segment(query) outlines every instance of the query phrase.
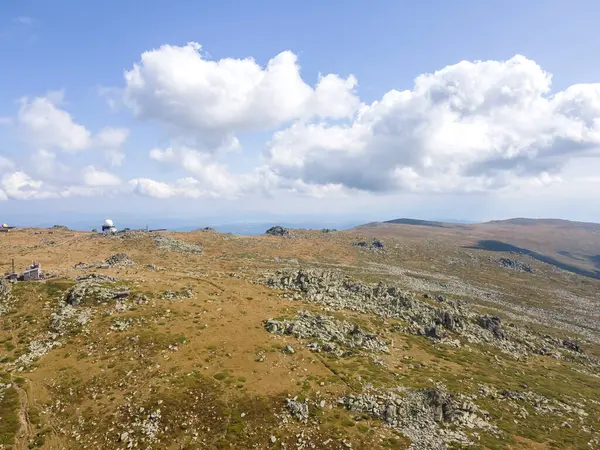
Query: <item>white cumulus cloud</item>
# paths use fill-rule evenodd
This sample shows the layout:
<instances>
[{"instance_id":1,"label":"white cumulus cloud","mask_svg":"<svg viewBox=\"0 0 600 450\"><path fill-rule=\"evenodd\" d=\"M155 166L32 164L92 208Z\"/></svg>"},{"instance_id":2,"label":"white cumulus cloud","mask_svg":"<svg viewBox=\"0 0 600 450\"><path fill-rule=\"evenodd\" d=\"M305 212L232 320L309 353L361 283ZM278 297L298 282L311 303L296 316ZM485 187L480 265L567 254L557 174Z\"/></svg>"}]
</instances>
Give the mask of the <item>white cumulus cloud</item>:
<instances>
[{"instance_id":1,"label":"white cumulus cloud","mask_svg":"<svg viewBox=\"0 0 600 450\"><path fill-rule=\"evenodd\" d=\"M189 190L193 191L195 196L228 197L237 197L242 190L254 189L254 184L248 175L239 175L230 173L226 166L218 163L208 154L184 146L180 147L163 149L155 148L150 151L149 158L164 164L173 164L194 176L186 179L188 183L185 187L179 183L173 187L175 192L180 193ZM136 192L143 194L142 189Z\"/></svg>"},{"instance_id":2,"label":"white cumulus cloud","mask_svg":"<svg viewBox=\"0 0 600 450\"><path fill-rule=\"evenodd\" d=\"M534 62L518 55L506 61L461 62L436 72L417 77L411 90L387 92L381 100L362 106L352 122L341 124L320 123L312 124L299 123L273 135L266 155L270 168L284 178L301 181L313 185L339 184L349 188L378 192L393 191L439 192L456 191L468 192L497 190L526 181L541 184L558 181L560 171L568 161L578 158L600 156L600 84L576 85L554 95L550 93L551 75L545 72Z\"/></svg>"},{"instance_id":3,"label":"white cumulus cloud","mask_svg":"<svg viewBox=\"0 0 600 450\"><path fill-rule=\"evenodd\" d=\"M176 197L233 199L260 195L273 196L281 192L318 197L346 196L362 192L474 193L534 189L560 192L563 186L591 186L595 183L575 183L578 168L564 174L567 166L584 167L588 180L600 171L600 83L577 84L553 93L552 76L533 61L519 54L505 61L463 61L417 77L407 90L390 90L372 104L360 103L356 78L323 73L312 86L302 79L296 54L285 50L263 65L250 58L241 59L227 58L213 60L206 57L198 43L181 46L166 45L143 53L139 61L125 73L125 86L120 90L125 104L137 118L163 125L168 145L151 149L149 157L154 163L181 172L168 180L154 180L140 165L137 177L124 183L124 176L104 170L85 155L68 155L88 150L100 151L112 167L124 164L123 148L130 135L128 128L105 127L94 133L81 124L65 109L62 92L22 98L15 120L0 122L13 123L32 148L33 170L25 169L0 156L0 199L20 199L98 195L130 189L136 194L165 199ZM236 138L249 131L267 131L273 133L257 166L241 174L226 164L221 151L242 147ZM71 157L68 167L60 160Z\"/></svg>"},{"instance_id":4,"label":"white cumulus cloud","mask_svg":"<svg viewBox=\"0 0 600 450\"><path fill-rule=\"evenodd\" d=\"M138 118L158 121L166 125L173 134L193 137L208 150L235 145L234 134L239 131L267 129L298 118L319 117L337 119L351 117L360 102L354 92L357 83L353 75L346 78L331 74L321 77L314 88L302 80L296 55L290 51L285 51L272 58L264 68L251 58L241 59L226 58L215 61L206 59L201 52L201 45L192 42L184 46L165 45L142 54L141 61L125 74L125 102Z\"/></svg>"},{"instance_id":5,"label":"white cumulus cloud","mask_svg":"<svg viewBox=\"0 0 600 450\"><path fill-rule=\"evenodd\" d=\"M1 185L7 197L10 198L21 200L37 198L39 199L52 197L53 195L48 191L43 191L43 181L35 180L25 173L21 171L17 171L17 172L6 174L2 177Z\"/></svg>"},{"instance_id":6,"label":"white cumulus cloud","mask_svg":"<svg viewBox=\"0 0 600 450\"><path fill-rule=\"evenodd\" d=\"M35 174L47 180L56 181L68 181L70 174L70 168L66 165L58 161L56 153L43 149L39 149L31 154L30 159Z\"/></svg>"},{"instance_id":7,"label":"white cumulus cloud","mask_svg":"<svg viewBox=\"0 0 600 450\"><path fill-rule=\"evenodd\" d=\"M133 190L133 192L139 195L151 197L159 199L166 199L174 196L194 198L205 197L205 193L193 186L197 184L197 180L191 179L182 179L170 184L146 178L138 178L129 181L129 183Z\"/></svg>"},{"instance_id":8,"label":"white cumulus cloud","mask_svg":"<svg viewBox=\"0 0 600 450\"><path fill-rule=\"evenodd\" d=\"M157 148L150 150L150 158L162 164L169 164L181 169L193 176L180 179L170 183L166 183L146 178L135 179L130 182L136 194L159 198L169 198L175 196L179 196L195 198L204 197L233 199L245 196L258 195L271 196L278 191L283 191L315 197L324 197L330 195L346 194L343 185L330 183L318 186L305 183L301 180L291 180L282 178L267 166L259 166L250 172L238 174L230 172L226 166L215 162L213 157L205 153L187 147L165 148Z\"/></svg>"},{"instance_id":9,"label":"white cumulus cloud","mask_svg":"<svg viewBox=\"0 0 600 450\"><path fill-rule=\"evenodd\" d=\"M104 127L95 135L83 125L76 123L71 114L61 107L65 96L63 91L48 92L45 96L31 98L25 97L21 98L19 110L17 116L17 123L23 139L39 151L54 152L59 150L68 153L75 153L91 148L102 151L108 162L113 166L121 165L125 157L121 148L129 136L129 130L121 127Z\"/></svg>"},{"instance_id":10,"label":"white cumulus cloud","mask_svg":"<svg viewBox=\"0 0 600 450\"><path fill-rule=\"evenodd\" d=\"M75 152L83 150L89 147L91 143L91 133L83 126L74 122L70 114L59 107L63 99L63 92L55 92L43 97L36 97L31 99L26 97L22 98L17 117L18 124L25 139L38 147L54 150L55 149L67 152Z\"/></svg>"},{"instance_id":11,"label":"white cumulus cloud","mask_svg":"<svg viewBox=\"0 0 600 450\"><path fill-rule=\"evenodd\" d=\"M0 200L12 199L19 200L34 200L58 198L66 198L76 196L95 196L124 191L121 185L121 180L116 176L107 172L101 171L96 169L92 166L88 166L82 170L80 179L74 179L71 183L67 184L52 183L39 179L32 178L30 175L22 171L17 171L4 174L0 180Z\"/></svg>"},{"instance_id":12,"label":"white cumulus cloud","mask_svg":"<svg viewBox=\"0 0 600 450\"><path fill-rule=\"evenodd\" d=\"M121 181L119 177L106 171L98 170L93 166L86 166L82 171L84 185L89 186L95 187L106 186L117 186L121 184Z\"/></svg>"},{"instance_id":13,"label":"white cumulus cloud","mask_svg":"<svg viewBox=\"0 0 600 450\"><path fill-rule=\"evenodd\" d=\"M125 155L121 149L122 146L129 136L129 130L125 128L104 127L94 138L94 146L104 152L105 157L112 166L118 166L122 165Z\"/></svg>"}]
</instances>

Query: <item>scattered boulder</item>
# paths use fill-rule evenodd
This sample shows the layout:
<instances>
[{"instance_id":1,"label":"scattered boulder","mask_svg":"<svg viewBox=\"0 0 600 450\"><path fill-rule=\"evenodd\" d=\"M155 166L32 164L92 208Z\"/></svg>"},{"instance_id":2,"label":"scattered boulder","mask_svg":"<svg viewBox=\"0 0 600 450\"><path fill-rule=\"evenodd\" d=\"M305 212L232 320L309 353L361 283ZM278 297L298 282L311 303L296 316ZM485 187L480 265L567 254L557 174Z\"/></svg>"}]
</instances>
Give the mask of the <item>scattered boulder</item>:
<instances>
[{"instance_id":1,"label":"scattered boulder","mask_svg":"<svg viewBox=\"0 0 600 450\"><path fill-rule=\"evenodd\" d=\"M548 354L561 358L565 348L572 349L578 348L569 344L564 345L562 339L548 338L532 330L512 324L504 325L499 317L484 315L471 309L468 304L459 300L447 299L443 303L424 301L404 291L397 286L381 282L377 283L366 283L346 275L341 270L329 270L310 267L300 268L287 267L273 272L267 272L261 282L270 288L285 291L279 296L292 300L303 300L320 305L327 310L347 310L375 315L385 319L399 319L404 323L391 325L390 331L430 337L440 344L459 348L467 342L491 345L513 358L522 358L537 352ZM327 351L343 355L346 349L333 339L322 344L314 341L306 346L315 351ZM598 368L598 359L582 354L581 362L588 368ZM286 333L282 330L278 334L295 334ZM451 336L448 332L452 332L456 336Z\"/></svg>"},{"instance_id":2,"label":"scattered boulder","mask_svg":"<svg viewBox=\"0 0 600 450\"><path fill-rule=\"evenodd\" d=\"M181 253L203 253L203 248L201 244L190 243L180 239L174 238L165 234L156 234L152 236L155 241L157 248L164 250Z\"/></svg>"},{"instance_id":3,"label":"scattered boulder","mask_svg":"<svg viewBox=\"0 0 600 450\"><path fill-rule=\"evenodd\" d=\"M486 329L491 332L498 339L506 339L506 334L502 327L500 318L495 316L489 316L485 315L478 318L478 323L482 328Z\"/></svg>"},{"instance_id":4,"label":"scattered boulder","mask_svg":"<svg viewBox=\"0 0 600 450\"><path fill-rule=\"evenodd\" d=\"M163 292L162 297L164 300L179 301L191 298L194 296L193 290L185 286L181 291L177 291L169 290Z\"/></svg>"},{"instance_id":5,"label":"scattered boulder","mask_svg":"<svg viewBox=\"0 0 600 450\"><path fill-rule=\"evenodd\" d=\"M96 274L92 274L93 276L79 277L77 284L68 289L65 295L64 302L72 306L78 306L84 304L101 304L106 303L116 298L115 294L122 291L111 286L115 279L110 277L96 276Z\"/></svg>"},{"instance_id":6,"label":"scattered boulder","mask_svg":"<svg viewBox=\"0 0 600 450\"><path fill-rule=\"evenodd\" d=\"M274 226L265 231L265 235L278 236L287 236L290 234L290 230L281 226Z\"/></svg>"},{"instance_id":7,"label":"scattered boulder","mask_svg":"<svg viewBox=\"0 0 600 450\"><path fill-rule=\"evenodd\" d=\"M78 282L82 282L88 280L93 280L100 283L105 282L105 283L109 283L118 281L119 280L115 277L95 273L91 273L81 276L77 277L76 280Z\"/></svg>"},{"instance_id":8,"label":"scattered boulder","mask_svg":"<svg viewBox=\"0 0 600 450\"><path fill-rule=\"evenodd\" d=\"M129 258L127 254L123 253L118 253L111 256L105 260L101 262L88 264L83 262L79 262L72 267L75 269L83 270L94 269L99 269L120 268L135 265L135 262Z\"/></svg>"},{"instance_id":9,"label":"scattered boulder","mask_svg":"<svg viewBox=\"0 0 600 450\"><path fill-rule=\"evenodd\" d=\"M384 247L384 245L380 240L374 239L372 243L371 242L371 247L378 249L383 249Z\"/></svg>"},{"instance_id":10,"label":"scattered boulder","mask_svg":"<svg viewBox=\"0 0 600 450\"><path fill-rule=\"evenodd\" d=\"M568 338L566 338L562 341L562 345L570 350L580 353L582 352L579 343Z\"/></svg>"},{"instance_id":11,"label":"scattered boulder","mask_svg":"<svg viewBox=\"0 0 600 450\"><path fill-rule=\"evenodd\" d=\"M384 250L384 243L377 239L373 239L371 242L363 241L354 242L352 245L356 247L362 248L370 250Z\"/></svg>"},{"instance_id":12,"label":"scattered boulder","mask_svg":"<svg viewBox=\"0 0 600 450\"><path fill-rule=\"evenodd\" d=\"M455 331L462 326L461 318L456 315L450 311L446 310L440 310L438 313L438 317L437 322L442 325L448 330Z\"/></svg>"},{"instance_id":13,"label":"scattered boulder","mask_svg":"<svg viewBox=\"0 0 600 450\"><path fill-rule=\"evenodd\" d=\"M10 281L6 279L0 278L0 316L2 316L10 311L11 307L12 300L11 293L12 287Z\"/></svg>"},{"instance_id":14,"label":"scattered boulder","mask_svg":"<svg viewBox=\"0 0 600 450\"><path fill-rule=\"evenodd\" d=\"M381 420L388 426L407 436L412 442L411 448L440 450L447 449L450 444L455 443L462 446L472 444L471 440L466 432L475 429L479 429L498 433L498 429L485 420L486 413L470 402L462 399L460 401L452 394L441 388L411 389L398 388L391 390L379 390L358 394L349 395L341 399L341 403L350 411L357 413L366 414ZM450 427L442 425L450 423Z\"/></svg>"},{"instance_id":15,"label":"scattered boulder","mask_svg":"<svg viewBox=\"0 0 600 450\"><path fill-rule=\"evenodd\" d=\"M10 283L6 279L0 278L0 298L6 296L10 293L12 288Z\"/></svg>"},{"instance_id":16,"label":"scattered boulder","mask_svg":"<svg viewBox=\"0 0 600 450\"><path fill-rule=\"evenodd\" d=\"M359 326L345 321L339 321L330 316L314 315L308 312L301 312L294 319L282 320L269 319L265 323L265 328L269 333L291 335L299 339L309 339L314 340L307 346L313 351L319 352L323 351L342 356L349 354L351 349L359 349L377 352L388 352L387 343L376 335L364 332Z\"/></svg>"},{"instance_id":17,"label":"scattered boulder","mask_svg":"<svg viewBox=\"0 0 600 450\"><path fill-rule=\"evenodd\" d=\"M130 266L136 263L130 259L127 254L123 253L118 253L111 256L105 260L106 265L112 268L115 267L119 267Z\"/></svg>"},{"instance_id":18,"label":"scattered boulder","mask_svg":"<svg viewBox=\"0 0 600 450\"><path fill-rule=\"evenodd\" d=\"M433 408L434 420L439 423L448 422L452 422L454 410L451 399L451 394L446 394L437 389L427 389L423 391L427 403Z\"/></svg>"},{"instance_id":19,"label":"scattered boulder","mask_svg":"<svg viewBox=\"0 0 600 450\"><path fill-rule=\"evenodd\" d=\"M436 339L441 339L446 336L443 330L442 327L437 324L434 323L429 325L424 328L424 334L429 337Z\"/></svg>"},{"instance_id":20,"label":"scattered boulder","mask_svg":"<svg viewBox=\"0 0 600 450\"><path fill-rule=\"evenodd\" d=\"M195 231L206 232L214 232L216 231L215 228L209 227L204 227L197 230Z\"/></svg>"},{"instance_id":21,"label":"scattered boulder","mask_svg":"<svg viewBox=\"0 0 600 450\"><path fill-rule=\"evenodd\" d=\"M122 240L138 238L145 236L149 233L146 229L135 229L123 228L125 229L119 230L115 233L102 233L97 236L99 237L116 239L120 239Z\"/></svg>"},{"instance_id":22,"label":"scattered boulder","mask_svg":"<svg viewBox=\"0 0 600 450\"><path fill-rule=\"evenodd\" d=\"M287 409L291 416L295 419L302 422L306 422L309 417L309 408L307 402L300 402L296 398L292 399L286 399L286 405Z\"/></svg>"},{"instance_id":23,"label":"scattered boulder","mask_svg":"<svg viewBox=\"0 0 600 450\"><path fill-rule=\"evenodd\" d=\"M502 267L514 270L519 272L534 273L535 269L529 265L514 259L502 257L495 262Z\"/></svg>"},{"instance_id":24,"label":"scattered boulder","mask_svg":"<svg viewBox=\"0 0 600 450\"><path fill-rule=\"evenodd\" d=\"M295 349L291 346L290 345L286 345L286 347L281 351L284 353L289 354L293 354L295 353Z\"/></svg>"},{"instance_id":25,"label":"scattered boulder","mask_svg":"<svg viewBox=\"0 0 600 450\"><path fill-rule=\"evenodd\" d=\"M129 296L130 295L130 291L128 290L121 290L123 291L118 291L114 293L114 298L117 299L125 298Z\"/></svg>"}]
</instances>

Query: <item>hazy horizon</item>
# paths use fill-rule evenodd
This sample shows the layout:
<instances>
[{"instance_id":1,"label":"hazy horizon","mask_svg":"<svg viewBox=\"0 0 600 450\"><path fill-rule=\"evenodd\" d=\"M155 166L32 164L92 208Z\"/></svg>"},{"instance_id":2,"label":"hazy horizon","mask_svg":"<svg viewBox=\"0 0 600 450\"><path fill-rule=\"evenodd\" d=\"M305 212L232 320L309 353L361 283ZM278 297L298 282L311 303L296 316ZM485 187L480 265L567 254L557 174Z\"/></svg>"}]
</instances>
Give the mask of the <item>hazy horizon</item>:
<instances>
[{"instance_id":1,"label":"hazy horizon","mask_svg":"<svg viewBox=\"0 0 600 450\"><path fill-rule=\"evenodd\" d=\"M300 215L296 216L283 216L267 215L262 218L220 220L216 217L179 218L171 217L159 219L155 217L144 217L122 214L105 216L93 215L75 218L67 218L55 216L55 220L48 218L32 218L19 221L4 221L8 226L39 228L50 228L56 225L61 225L77 231L89 231L93 229L100 229L105 219L112 219L118 229L128 228L133 229L159 229L163 228L173 231L192 231L196 229L207 227L215 228L219 232L250 235L263 234L265 230L272 226L279 225L289 228L310 229L332 228L342 230L370 223L381 222L397 219L413 219L426 221L465 224L473 224L521 218L544 220L570 220L558 217L503 217L477 221L453 218L435 217L424 218L399 215L395 217L366 217L362 218L322 216L312 218Z\"/></svg>"}]
</instances>

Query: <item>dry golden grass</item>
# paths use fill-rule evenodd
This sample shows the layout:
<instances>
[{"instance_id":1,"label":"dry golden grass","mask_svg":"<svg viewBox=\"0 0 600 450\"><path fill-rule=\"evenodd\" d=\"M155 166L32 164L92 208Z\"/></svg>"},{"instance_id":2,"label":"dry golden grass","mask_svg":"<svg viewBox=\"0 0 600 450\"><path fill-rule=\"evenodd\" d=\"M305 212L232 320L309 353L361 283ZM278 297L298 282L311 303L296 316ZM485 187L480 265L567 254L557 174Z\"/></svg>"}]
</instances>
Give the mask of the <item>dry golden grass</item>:
<instances>
[{"instance_id":1,"label":"dry golden grass","mask_svg":"<svg viewBox=\"0 0 600 450\"><path fill-rule=\"evenodd\" d=\"M275 263L275 258L298 260L298 266L316 264L357 273L378 263L416 272L439 273L480 284L492 284L514 296L517 291L525 304L540 302L539 289L568 289L587 294L600 286L593 280L573 286L566 277L532 279L483 262L477 273L470 267L445 263L442 256L454 256L460 249L438 236L444 242L431 248L418 241L422 236L385 236L387 253L366 252L351 245L366 231L326 234L316 231L296 231L292 239L273 237L243 237L213 233L169 233L173 237L204 245L203 254L183 254L159 250L149 235L126 239L99 237L90 233L31 229L0 235L0 270L9 271L11 257L20 271L33 260L40 261L44 271L57 276L51 280L17 284L14 289L15 309L4 318L0 336L4 360L7 364L28 351L28 344L47 331L53 310L73 279L85 272L72 268L77 262L96 263L122 251L137 263L131 267L87 271L114 276L130 289L146 294L150 301L120 313L103 314L108 307L96 307L91 324L61 338L61 344L24 371L3 374L17 384L22 396L4 398L2 414L26 417L26 428L7 430L1 448L125 448L119 440L119 421L130 420L125 405L149 408L161 407L164 421L170 428L152 448L282 448L280 444L295 445L301 430L310 436L318 449L340 448L342 441L352 442L354 449L408 448L409 442L376 420L364 418L359 422L335 403L342 394L358 390L364 381L383 386L429 386L436 379L458 391L476 391L479 381L509 388L524 380L547 391L552 376L566 384L563 390L570 395L600 393L600 383L544 356L524 366L499 354L500 366L493 362L493 355L477 349L472 353L435 347L425 338L392 332L393 322L360 313L336 312L341 317L376 330L392 342L389 355L382 355L386 366L378 366L362 354L351 358L337 358L311 352L293 337L266 334L262 324L267 318L294 316L299 309L319 310L315 305L279 298L278 293L254 282L263 272L296 262ZM544 418L544 422L506 423L499 411L497 418L509 432L504 442L484 435L479 448L567 448L556 420ZM275 413L281 412L287 395L324 399L330 408L312 411L320 423L283 425ZM178 291L189 286L194 296L178 301L162 299L164 290ZM115 320L131 320L131 327L122 332L110 329ZM289 343L297 352L289 356L280 350ZM186 431L188 426L197 428L196 441ZM526 434L531 426L543 427L533 436ZM148 263L166 269L154 272ZM377 271L367 276L385 277ZM510 374L520 369L518 380ZM569 448L577 448L586 436ZM578 386L569 385L570 380L582 383Z\"/></svg>"}]
</instances>

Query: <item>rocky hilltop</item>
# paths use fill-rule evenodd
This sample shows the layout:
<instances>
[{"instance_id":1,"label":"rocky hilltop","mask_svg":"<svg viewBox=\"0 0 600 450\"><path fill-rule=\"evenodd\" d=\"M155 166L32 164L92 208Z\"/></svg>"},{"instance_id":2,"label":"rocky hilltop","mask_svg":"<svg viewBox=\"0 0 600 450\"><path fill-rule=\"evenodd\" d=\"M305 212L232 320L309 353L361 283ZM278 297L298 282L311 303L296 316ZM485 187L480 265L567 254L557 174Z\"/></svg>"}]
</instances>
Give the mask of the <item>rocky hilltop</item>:
<instances>
[{"instance_id":1,"label":"rocky hilltop","mask_svg":"<svg viewBox=\"0 0 600 450\"><path fill-rule=\"evenodd\" d=\"M0 259L25 267L33 260L40 262L45 278L39 281L0 282L1 355L0 382L0 449L133 449L244 449L249 448L298 449L591 449L600 448L600 280L562 268L522 252L487 248L448 239L448 233L465 232L463 228L403 221L349 231L272 228L263 236L243 237L201 229L188 233L129 231L106 236L63 229L15 230L0 239ZM427 238L390 232L388 226L427 229Z\"/></svg>"}]
</instances>

